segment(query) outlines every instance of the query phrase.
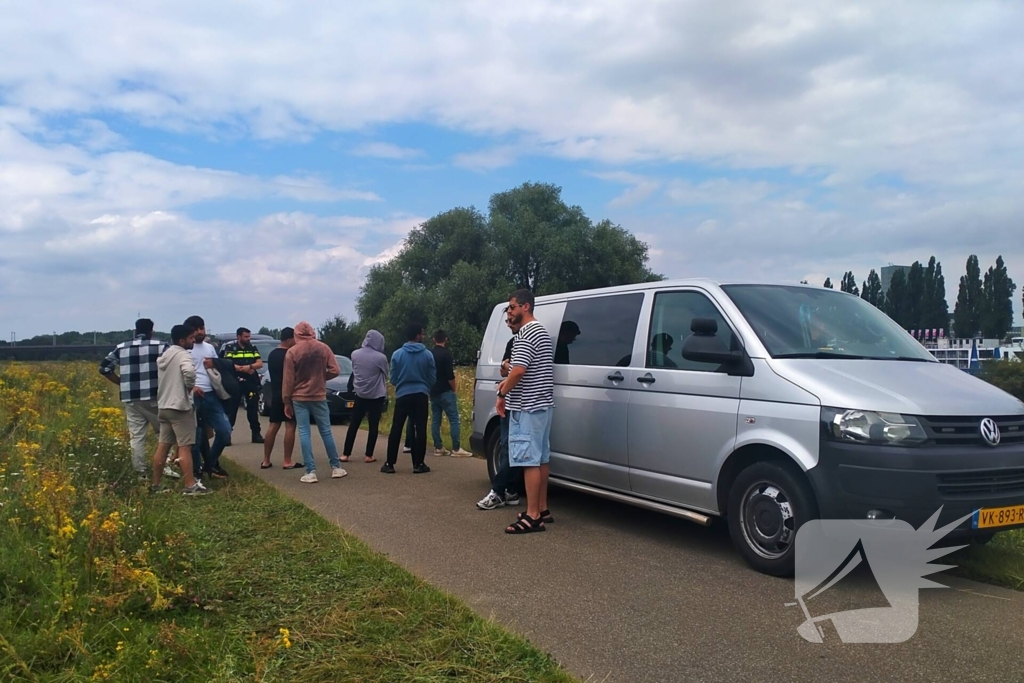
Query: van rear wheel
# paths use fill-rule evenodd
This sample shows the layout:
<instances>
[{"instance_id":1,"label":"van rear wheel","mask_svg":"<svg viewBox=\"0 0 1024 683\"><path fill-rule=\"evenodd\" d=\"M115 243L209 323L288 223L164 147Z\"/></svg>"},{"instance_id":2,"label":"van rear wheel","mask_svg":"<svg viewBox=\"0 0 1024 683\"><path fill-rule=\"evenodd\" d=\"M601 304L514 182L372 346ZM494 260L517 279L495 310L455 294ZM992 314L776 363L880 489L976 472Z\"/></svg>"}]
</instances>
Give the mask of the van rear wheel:
<instances>
[{"instance_id":1,"label":"van rear wheel","mask_svg":"<svg viewBox=\"0 0 1024 683\"><path fill-rule=\"evenodd\" d=\"M490 430L485 445L485 454L489 479L493 484L499 465L500 452L499 454L501 430L500 424Z\"/></svg>"},{"instance_id":2,"label":"van rear wheel","mask_svg":"<svg viewBox=\"0 0 1024 683\"><path fill-rule=\"evenodd\" d=\"M757 462L741 471L733 483L729 493L728 508L728 519L730 534L737 549L748 563L762 573L777 576L793 576L795 561L795 538L800 526L818 516L816 501L806 478L791 465L775 462Z\"/></svg>"}]
</instances>

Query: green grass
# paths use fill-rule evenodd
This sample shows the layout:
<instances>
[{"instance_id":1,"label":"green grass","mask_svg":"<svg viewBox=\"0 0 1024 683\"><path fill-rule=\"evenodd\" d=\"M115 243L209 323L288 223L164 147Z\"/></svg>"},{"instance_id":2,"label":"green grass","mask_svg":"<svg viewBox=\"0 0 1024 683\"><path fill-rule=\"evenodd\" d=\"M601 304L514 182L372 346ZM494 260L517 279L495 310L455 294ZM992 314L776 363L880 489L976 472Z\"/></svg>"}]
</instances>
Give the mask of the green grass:
<instances>
[{"instance_id":1,"label":"green grass","mask_svg":"<svg viewBox=\"0 0 1024 683\"><path fill-rule=\"evenodd\" d=\"M957 565L957 569L951 571L956 575L983 582L1007 587L1017 590L1024 590L1024 529L998 533L988 544L981 546L970 546L938 561Z\"/></svg>"},{"instance_id":2,"label":"green grass","mask_svg":"<svg viewBox=\"0 0 1024 683\"><path fill-rule=\"evenodd\" d=\"M234 466L229 481L213 481L214 495L189 499L176 494L149 495L133 476L116 389L99 378L92 363L0 365L0 681L352 681L575 681L547 655L495 623L481 618L461 601L426 584L310 510Z\"/></svg>"}]
</instances>

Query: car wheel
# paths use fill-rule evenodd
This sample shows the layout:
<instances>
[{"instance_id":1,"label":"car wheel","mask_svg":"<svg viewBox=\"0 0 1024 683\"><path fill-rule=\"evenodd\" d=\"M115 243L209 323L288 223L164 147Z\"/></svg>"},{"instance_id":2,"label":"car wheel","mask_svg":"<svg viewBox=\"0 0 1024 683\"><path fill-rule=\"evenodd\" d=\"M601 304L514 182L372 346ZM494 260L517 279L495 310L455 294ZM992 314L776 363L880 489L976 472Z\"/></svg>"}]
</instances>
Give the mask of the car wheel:
<instances>
[{"instance_id":1,"label":"car wheel","mask_svg":"<svg viewBox=\"0 0 1024 683\"><path fill-rule=\"evenodd\" d=\"M739 552L750 565L762 573L777 576L793 576L795 562L795 541L797 532L804 523L818 517L818 510L813 493L804 475L791 465L775 462L758 462L741 471L733 483L729 493L728 510L728 521L731 537Z\"/></svg>"},{"instance_id":2,"label":"car wheel","mask_svg":"<svg viewBox=\"0 0 1024 683\"><path fill-rule=\"evenodd\" d=\"M499 424L494 427L490 432L485 445L485 453L489 480L493 482L495 478L499 465L500 459L500 435L501 429Z\"/></svg>"}]
</instances>

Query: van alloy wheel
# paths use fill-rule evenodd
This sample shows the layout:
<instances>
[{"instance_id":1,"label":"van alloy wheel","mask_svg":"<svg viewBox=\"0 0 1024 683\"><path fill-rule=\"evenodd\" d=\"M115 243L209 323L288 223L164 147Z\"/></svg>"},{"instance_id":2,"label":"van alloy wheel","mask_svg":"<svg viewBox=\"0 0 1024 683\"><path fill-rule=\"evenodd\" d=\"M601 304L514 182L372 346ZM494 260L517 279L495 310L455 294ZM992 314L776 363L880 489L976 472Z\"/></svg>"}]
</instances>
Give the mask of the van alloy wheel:
<instances>
[{"instance_id":1,"label":"van alloy wheel","mask_svg":"<svg viewBox=\"0 0 1024 683\"><path fill-rule=\"evenodd\" d=\"M788 495L778 485L762 480L749 487L744 495L741 505L741 523L745 539L751 549L766 559L773 560L781 558L790 549L796 534L793 506Z\"/></svg>"},{"instance_id":2,"label":"van alloy wheel","mask_svg":"<svg viewBox=\"0 0 1024 683\"><path fill-rule=\"evenodd\" d=\"M727 520L734 545L747 562L757 570L773 576L792 576L795 566L795 543L797 532L803 524L818 517L817 503L807 477L794 463L783 460L755 462L741 470L729 488L727 507Z\"/></svg>"}]
</instances>

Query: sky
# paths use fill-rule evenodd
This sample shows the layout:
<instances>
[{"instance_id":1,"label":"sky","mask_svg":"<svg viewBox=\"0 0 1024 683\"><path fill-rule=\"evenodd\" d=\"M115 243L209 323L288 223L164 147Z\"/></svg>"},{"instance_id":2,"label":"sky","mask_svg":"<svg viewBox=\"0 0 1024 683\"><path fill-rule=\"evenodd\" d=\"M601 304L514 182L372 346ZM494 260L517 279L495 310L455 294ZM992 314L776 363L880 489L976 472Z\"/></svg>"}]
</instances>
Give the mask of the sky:
<instances>
[{"instance_id":1,"label":"sky","mask_svg":"<svg viewBox=\"0 0 1024 683\"><path fill-rule=\"evenodd\" d=\"M64 330L126 329L141 313L163 330L195 313L206 318L210 332L322 322L339 313L351 318L368 268L395 255L409 231L427 218L459 205L486 210L490 195L530 181L558 184L567 203L581 206L594 221L609 218L649 243L652 269L667 276L837 283L848 269L862 282L871 268L937 257L943 264L951 311L968 254L978 254L984 271L1002 253L1014 281L1024 285L1024 53L1024 4L1013 2L747 2L568 0L489 2L90 2L4 2L0 34L0 336L7 340ZM1022 306L1019 287L1013 298L1018 325Z\"/></svg>"}]
</instances>

